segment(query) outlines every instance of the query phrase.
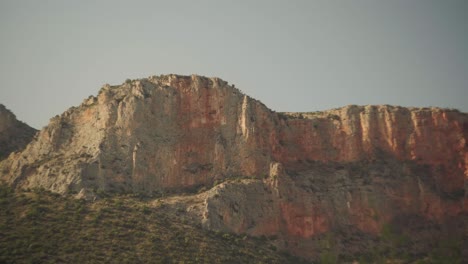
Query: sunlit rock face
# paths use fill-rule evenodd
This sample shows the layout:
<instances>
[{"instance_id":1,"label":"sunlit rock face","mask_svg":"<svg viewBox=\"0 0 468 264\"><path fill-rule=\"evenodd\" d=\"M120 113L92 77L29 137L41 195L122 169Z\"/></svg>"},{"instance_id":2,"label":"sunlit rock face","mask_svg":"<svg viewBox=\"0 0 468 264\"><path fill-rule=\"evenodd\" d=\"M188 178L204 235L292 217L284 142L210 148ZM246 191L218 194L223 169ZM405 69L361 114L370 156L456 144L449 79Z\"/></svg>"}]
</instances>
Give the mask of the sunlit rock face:
<instances>
[{"instance_id":1,"label":"sunlit rock face","mask_svg":"<svg viewBox=\"0 0 468 264\"><path fill-rule=\"evenodd\" d=\"M61 115L54 117L25 151L2 163L3 179L19 187L40 186L59 193L89 189L120 192L134 191L139 192L150 192L163 189L181 189L205 184L234 175L255 175L267 170L273 156L268 153L272 139L267 131L276 128L279 119L261 103L250 98L220 79L210 78L168 75L129 82L117 87L104 86L97 97L89 97L78 107L73 107ZM254 118L259 118L257 125Z\"/></svg>"},{"instance_id":2,"label":"sunlit rock face","mask_svg":"<svg viewBox=\"0 0 468 264\"><path fill-rule=\"evenodd\" d=\"M204 194L202 203L192 211L204 228L278 238L278 246L300 256L314 259L320 250L321 240L331 234L337 239L336 246L351 254L364 250L389 222L401 228L429 224L440 225L457 218L462 227L453 223L454 230L461 230L468 211L467 187L468 171L468 115L454 110L434 108L408 108L389 106L348 106L323 112L305 113L276 113L258 101L247 96L223 80L196 76L165 75L127 82L118 86L104 86L96 97L91 96L78 107L73 107L61 115L54 117L23 151L12 155L0 164L1 179L19 188L42 187L58 193L79 193L81 198L92 197L100 191L123 193L129 192L148 193L170 190L184 191L199 186L211 187L216 182L222 182ZM414 235L421 241L429 238Z\"/></svg>"}]
</instances>

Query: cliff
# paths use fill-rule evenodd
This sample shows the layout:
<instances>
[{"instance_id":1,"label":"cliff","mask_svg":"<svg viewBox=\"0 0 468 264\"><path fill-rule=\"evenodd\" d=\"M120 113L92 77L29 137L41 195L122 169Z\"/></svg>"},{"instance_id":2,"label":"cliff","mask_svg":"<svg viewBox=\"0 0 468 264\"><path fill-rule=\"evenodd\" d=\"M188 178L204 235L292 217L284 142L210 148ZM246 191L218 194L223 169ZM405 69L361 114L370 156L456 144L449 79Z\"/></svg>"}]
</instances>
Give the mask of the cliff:
<instances>
[{"instance_id":1,"label":"cliff","mask_svg":"<svg viewBox=\"0 0 468 264\"><path fill-rule=\"evenodd\" d=\"M9 154L13 152L22 150L32 139L34 135L37 131L33 128L22 122L17 120L15 115L3 105L0 103L0 160L6 158Z\"/></svg>"},{"instance_id":2,"label":"cliff","mask_svg":"<svg viewBox=\"0 0 468 264\"><path fill-rule=\"evenodd\" d=\"M188 77L171 75L133 81L116 87L104 86L97 97L88 97L80 107L73 107L63 114L52 119L49 125L43 129L25 151L2 163L3 174L2 178L18 187L29 187L40 186L58 193L78 192L83 189L91 191L99 190L113 192L151 192L163 189L181 189L210 183L217 179L222 179L231 175L254 175L268 168L271 154L263 153L257 158L259 152L254 141L255 133L249 125L254 117L269 123L270 128L274 127L274 122L279 122L278 118L262 104L246 96L223 81L215 78L211 79L196 76Z\"/></svg>"},{"instance_id":3,"label":"cliff","mask_svg":"<svg viewBox=\"0 0 468 264\"><path fill-rule=\"evenodd\" d=\"M18 188L42 187L63 194L70 193L89 198L101 192L122 193L133 192L150 194L176 190L184 191L203 186L209 190L181 203L191 217L208 229L272 237L277 247L313 260L322 252L343 256L354 256L372 247L383 231L391 227L392 232L412 234L415 255L427 252L430 239L443 234L458 234L466 228L468 175L468 115L454 110L434 108L408 108L389 106L352 106L316 113L277 113L219 79L196 76L167 75L126 82L118 86L104 86L96 97L91 96L81 104L54 118L22 152L12 155L0 164L1 179ZM423 233L423 229L432 230L431 234Z\"/></svg>"}]
</instances>

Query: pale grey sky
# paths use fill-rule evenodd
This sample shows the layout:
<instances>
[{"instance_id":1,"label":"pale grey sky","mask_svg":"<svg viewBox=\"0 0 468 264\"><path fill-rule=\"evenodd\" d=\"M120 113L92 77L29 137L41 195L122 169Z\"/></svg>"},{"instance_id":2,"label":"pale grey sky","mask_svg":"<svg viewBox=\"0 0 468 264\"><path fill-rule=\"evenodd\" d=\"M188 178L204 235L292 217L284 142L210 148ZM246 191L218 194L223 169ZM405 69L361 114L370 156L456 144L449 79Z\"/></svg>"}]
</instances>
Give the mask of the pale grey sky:
<instances>
[{"instance_id":1,"label":"pale grey sky","mask_svg":"<svg viewBox=\"0 0 468 264\"><path fill-rule=\"evenodd\" d=\"M0 0L0 101L15 113L18 118L37 128L45 126L50 118L72 106L80 104L85 97L96 94L103 83L120 84L127 78L139 78L168 73L195 74L220 77L277 111L309 111L322 110L352 104L390 104L408 106L430 106L453 107L468 113L468 0L384 0L262 1L257 0L167 1L130 1Z\"/></svg>"}]
</instances>

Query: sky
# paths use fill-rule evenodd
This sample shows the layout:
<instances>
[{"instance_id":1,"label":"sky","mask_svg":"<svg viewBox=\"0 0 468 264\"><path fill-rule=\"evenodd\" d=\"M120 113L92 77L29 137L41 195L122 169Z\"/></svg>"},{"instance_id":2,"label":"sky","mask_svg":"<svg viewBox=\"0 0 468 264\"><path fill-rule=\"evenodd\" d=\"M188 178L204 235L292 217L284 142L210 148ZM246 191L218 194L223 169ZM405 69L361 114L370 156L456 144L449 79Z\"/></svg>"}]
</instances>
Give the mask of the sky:
<instances>
[{"instance_id":1,"label":"sky","mask_svg":"<svg viewBox=\"0 0 468 264\"><path fill-rule=\"evenodd\" d=\"M385 104L422 107L429 106L456 108L468 113L468 0L340 0L290 0L286 1L260 0L137 1L103 0L99 1L47 0L0 0L0 102L15 113L17 118L36 128L41 128L47 124L50 118L80 104L88 95L95 95L103 84L121 84L125 80L172 73L187 75L194 74L222 78L276 111L318 111L349 105Z\"/></svg>"}]
</instances>

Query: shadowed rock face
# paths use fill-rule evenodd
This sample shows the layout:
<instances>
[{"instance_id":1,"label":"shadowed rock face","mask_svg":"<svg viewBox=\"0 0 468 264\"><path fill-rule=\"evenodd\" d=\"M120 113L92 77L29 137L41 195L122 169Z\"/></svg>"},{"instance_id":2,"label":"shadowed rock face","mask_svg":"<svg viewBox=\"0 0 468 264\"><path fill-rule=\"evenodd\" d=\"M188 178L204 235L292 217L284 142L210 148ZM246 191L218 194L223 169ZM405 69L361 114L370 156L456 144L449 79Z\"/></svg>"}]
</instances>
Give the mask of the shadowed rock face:
<instances>
[{"instance_id":1,"label":"shadowed rock face","mask_svg":"<svg viewBox=\"0 0 468 264\"><path fill-rule=\"evenodd\" d=\"M468 169L468 115L457 111L434 108L407 108L388 106L350 106L317 113L276 113L219 79L196 76L167 75L128 82L119 86L104 86L96 97L89 97L78 107L73 107L60 116L55 117L21 153L14 154L0 164L1 179L21 188L41 186L57 193L78 192L91 195L97 190L116 192L150 192L174 189L182 190L200 186L208 186L235 177L252 179L225 182L204 193L200 203L188 211L208 229L278 237L277 245L295 254L313 259L321 249L323 239L333 233L335 246L350 254L364 251L388 223L400 227L411 226L406 219L414 219L415 226L443 226L451 218L463 223L468 211L467 189ZM422 241L414 252L424 252L429 245L422 243L431 237L414 236ZM453 225L455 231L465 227Z\"/></svg>"},{"instance_id":2,"label":"shadowed rock face","mask_svg":"<svg viewBox=\"0 0 468 264\"><path fill-rule=\"evenodd\" d=\"M3 105L0 104L0 160L6 158L9 154L13 152L22 150L32 139L36 131L34 128L30 127L24 123L17 120L14 114L10 111Z\"/></svg>"}]
</instances>

